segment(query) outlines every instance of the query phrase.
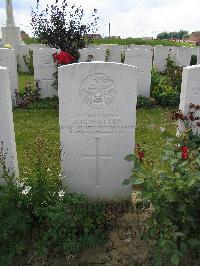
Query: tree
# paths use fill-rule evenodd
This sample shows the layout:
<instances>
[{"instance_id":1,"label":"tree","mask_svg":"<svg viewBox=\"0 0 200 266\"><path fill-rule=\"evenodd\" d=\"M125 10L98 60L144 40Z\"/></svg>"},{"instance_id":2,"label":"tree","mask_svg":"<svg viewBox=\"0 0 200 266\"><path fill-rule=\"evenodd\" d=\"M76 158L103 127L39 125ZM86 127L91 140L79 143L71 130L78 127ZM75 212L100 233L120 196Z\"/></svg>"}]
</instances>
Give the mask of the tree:
<instances>
[{"instance_id":1,"label":"tree","mask_svg":"<svg viewBox=\"0 0 200 266\"><path fill-rule=\"evenodd\" d=\"M55 3L51 5L47 5L44 10L40 11L40 0L37 0L36 10L32 9L31 13L32 19L31 24L34 34L34 36L40 39L42 43L46 44L47 46L61 49L61 50L69 53L78 59L79 57L78 49L85 47L87 41L88 42L92 40L87 38L84 36L89 33L94 33L97 29L97 23L99 18L97 15L97 9L94 9L90 17L86 19L86 16L82 7L81 6L77 7L75 5L69 6L66 0L55 0Z\"/></svg>"},{"instance_id":2,"label":"tree","mask_svg":"<svg viewBox=\"0 0 200 266\"><path fill-rule=\"evenodd\" d=\"M177 32L162 32L157 35L157 39L183 39L189 36L189 35L188 31L181 30Z\"/></svg>"}]
</instances>

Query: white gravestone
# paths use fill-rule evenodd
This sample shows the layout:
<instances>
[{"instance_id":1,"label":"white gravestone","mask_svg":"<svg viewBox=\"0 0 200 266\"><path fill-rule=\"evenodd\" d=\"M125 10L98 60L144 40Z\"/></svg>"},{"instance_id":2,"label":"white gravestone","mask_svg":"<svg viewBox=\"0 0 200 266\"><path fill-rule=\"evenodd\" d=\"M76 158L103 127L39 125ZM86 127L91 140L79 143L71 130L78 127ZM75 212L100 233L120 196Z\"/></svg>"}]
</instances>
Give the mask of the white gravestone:
<instances>
[{"instance_id":1,"label":"white gravestone","mask_svg":"<svg viewBox=\"0 0 200 266\"><path fill-rule=\"evenodd\" d=\"M186 47L178 47L177 52L177 65L183 67L190 66L191 58L191 57L193 53L195 54L195 51L192 49L194 48Z\"/></svg>"},{"instance_id":2,"label":"white gravestone","mask_svg":"<svg viewBox=\"0 0 200 266\"><path fill-rule=\"evenodd\" d=\"M0 67L0 110L0 140L1 150L2 148L2 141L3 143L3 154L6 158L6 165L8 171L9 169L9 173L15 173L17 177L18 175L18 166L16 148L13 119L12 108L12 106L10 88L9 72L7 68L3 67ZM0 179L1 177L1 171L0 173Z\"/></svg>"},{"instance_id":3,"label":"white gravestone","mask_svg":"<svg viewBox=\"0 0 200 266\"><path fill-rule=\"evenodd\" d=\"M185 116L186 115L188 114L190 104L200 105L200 65L191 66L183 68L182 83L179 110L181 110ZM200 120L192 122L191 126L195 135L196 133L200 134L200 127L197 126L197 122L200 122ZM185 122L180 122L179 125L179 132L183 132L185 128L184 123ZM198 110L195 114L196 118L198 115L200 118L200 110Z\"/></svg>"},{"instance_id":4,"label":"white gravestone","mask_svg":"<svg viewBox=\"0 0 200 266\"><path fill-rule=\"evenodd\" d=\"M166 70L167 59L169 55L169 51L171 47L167 46L155 46L154 49L154 66L158 71L163 72Z\"/></svg>"},{"instance_id":5,"label":"white gravestone","mask_svg":"<svg viewBox=\"0 0 200 266\"><path fill-rule=\"evenodd\" d=\"M54 48L40 48L38 49L34 49L33 52L33 56L34 74L34 78L37 82L38 80L38 85L40 89L39 94L40 92L40 98L43 98L57 96L58 94L57 90L53 87L54 79L54 75L53 75L56 71L55 63L54 62L53 57L52 55L57 52L58 52L58 50Z\"/></svg>"},{"instance_id":6,"label":"white gravestone","mask_svg":"<svg viewBox=\"0 0 200 266\"><path fill-rule=\"evenodd\" d=\"M12 101L15 102L15 91L18 91L18 81L17 64L17 59L16 54L14 49L0 48L0 66L7 67L9 70L10 86Z\"/></svg>"},{"instance_id":7,"label":"white gravestone","mask_svg":"<svg viewBox=\"0 0 200 266\"><path fill-rule=\"evenodd\" d=\"M79 62L84 62L101 61L105 61L105 50L103 49L91 47L89 48L84 48L79 50L80 55Z\"/></svg>"},{"instance_id":8,"label":"white gravestone","mask_svg":"<svg viewBox=\"0 0 200 266\"><path fill-rule=\"evenodd\" d=\"M112 62L121 63L121 62L122 46L120 45L108 45L106 49L106 50L108 54L108 62Z\"/></svg>"},{"instance_id":9,"label":"white gravestone","mask_svg":"<svg viewBox=\"0 0 200 266\"><path fill-rule=\"evenodd\" d=\"M153 55L151 50L146 50L142 48L138 48L132 49L134 48L130 49L125 50L125 62L126 64L136 66L138 69L138 93L137 91L138 96L141 95L146 97L150 97L151 77L152 63Z\"/></svg>"},{"instance_id":10,"label":"white gravestone","mask_svg":"<svg viewBox=\"0 0 200 266\"><path fill-rule=\"evenodd\" d=\"M200 63L200 48L198 48L197 51L197 65L199 65Z\"/></svg>"},{"instance_id":11,"label":"white gravestone","mask_svg":"<svg viewBox=\"0 0 200 266\"><path fill-rule=\"evenodd\" d=\"M28 73L29 71L27 65L25 63L24 57L28 57L29 55L29 49L28 45L22 44L20 45L18 45L14 46L14 48L16 52L17 58L17 62L19 69L20 72L24 73Z\"/></svg>"},{"instance_id":12,"label":"white gravestone","mask_svg":"<svg viewBox=\"0 0 200 266\"><path fill-rule=\"evenodd\" d=\"M61 141L62 153L62 173L66 176L64 183L71 191L83 193L92 198L97 199L120 199L130 197L131 193L131 187L122 185L123 180L129 177L131 173L131 164L124 161L124 157L129 153L133 153L135 140L136 107L137 91L137 70L135 67L121 64L98 62L93 62L89 63L81 63L65 66L59 68L59 117Z\"/></svg>"}]
</instances>

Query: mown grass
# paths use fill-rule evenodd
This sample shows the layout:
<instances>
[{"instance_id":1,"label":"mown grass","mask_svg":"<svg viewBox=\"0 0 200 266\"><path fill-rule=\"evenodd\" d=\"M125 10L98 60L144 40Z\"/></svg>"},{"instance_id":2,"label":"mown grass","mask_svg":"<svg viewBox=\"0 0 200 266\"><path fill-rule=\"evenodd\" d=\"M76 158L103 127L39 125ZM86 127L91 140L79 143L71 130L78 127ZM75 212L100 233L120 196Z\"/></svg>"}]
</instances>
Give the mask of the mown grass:
<instances>
[{"instance_id":1,"label":"mown grass","mask_svg":"<svg viewBox=\"0 0 200 266\"><path fill-rule=\"evenodd\" d=\"M18 83L19 87L19 91L21 92L25 90L24 89L28 81L30 81L33 87L34 85L34 76L32 75L21 73L19 75Z\"/></svg>"},{"instance_id":2,"label":"mown grass","mask_svg":"<svg viewBox=\"0 0 200 266\"><path fill-rule=\"evenodd\" d=\"M40 137L48 142L48 151L51 150L55 152L60 149L59 138L59 132L58 111L54 109L50 110L29 110L16 109L14 112L14 118L16 138L17 149L20 169L24 171L26 164L31 165L31 162L27 155L31 150L37 138ZM175 136L176 129L176 125L171 121L170 116L172 109L158 108L160 109L153 109L149 110L145 109L141 109L137 110L136 142L140 144L145 150L145 156L147 159L155 161L155 163L159 163L159 159L166 137L171 137ZM160 129L162 127L167 129L163 134ZM51 163L50 161L47 163Z\"/></svg>"},{"instance_id":3,"label":"mown grass","mask_svg":"<svg viewBox=\"0 0 200 266\"><path fill-rule=\"evenodd\" d=\"M110 44L127 45L135 44L138 45L149 45L156 46L154 45L172 46L193 46L192 44L183 42L175 42L163 40L145 40L138 38L117 39L111 38L102 38L104 39L99 39L93 40L93 44L99 45L102 44Z\"/></svg>"}]
</instances>

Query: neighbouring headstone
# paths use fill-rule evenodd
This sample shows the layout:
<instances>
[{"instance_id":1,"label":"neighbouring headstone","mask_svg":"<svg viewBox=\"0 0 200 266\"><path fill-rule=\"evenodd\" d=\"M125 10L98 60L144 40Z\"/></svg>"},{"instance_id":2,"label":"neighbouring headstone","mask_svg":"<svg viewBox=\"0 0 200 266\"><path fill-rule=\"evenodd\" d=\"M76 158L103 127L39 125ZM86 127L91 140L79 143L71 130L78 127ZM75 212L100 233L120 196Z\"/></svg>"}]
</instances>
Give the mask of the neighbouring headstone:
<instances>
[{"instance_id":1,"label":"neighbouring headstone","mask_svg":"<svg viewBox=\"0 0 200 266\"><path fill-rule=\"evenodd\" d=\"M9 71L10 87L12 100L14 104L15 101L15 91L18 91L18 81L17 64L17 59L16 54L14 49L0 48L0 66L7 67Z\"/></svg>"},{"instance_id":2,"label":"neighbouring headstone","mask_svg":"<svg viewBox=\"0 0 200 266\"><path fill-rule=\"evenodd\" d=\"M105 57L106 57L107 62L112 62L121 63L121 62L122 46L120 45L108 45L105 51L106 53Z\"/></svg>"},{"instance_id":3,"label":"neighbouring headstone","mask_svg":"<svg viewBox=\"0 0 200 266\"><path fill-rule=\"evenodd\" d=\"M154 49L154 66L158 71L163 72L166 70L167 59L169 55L169 51L171 47L167 46L155 46Z\"/></svg>"},{"instance_id":4,"label":"neighbouring headstone","mask_svg":"<svg viewBox=\"0 0 200 266\"><path fill-rule=\"evenodd\" d=\"M199 65L200 63L200 48L198 48L197 51L197 65Z\"/></svg>"},{"instance_id":5,"label":"neighbouring headstone","mask_svg":"<svg viewBox=\"0 0 200 266\"><path fill-rule=\"evenodd\" d=\"M16 148L14 129L13 119L12 108L11 96L10 87L9 72L7 68L3 67L0 66L0 151L4 153L3 154L5 157L5 161L7 169L8 170L10 174L15 173L17 177L18 175L18 166ZM2 178L1 173L2 167L0 164L0 183Z\"/></svg>"},{"instance_id":6,"label":"neighbouring headstone","mask_svg":"<svg viewBox=\"0 0 200 266\"><path fill-rule=\"evenodd\" d=\"M131 196L131 187L122 185L123 180L130 176L132 165L123 160L128 153L133 153L135 140L136 107L137 91L137 70L135 67L117 63L92 62L90 63L81 63L64 66L59 68L59 73L58 77L59 85L59 117L62 153L62 172L65 177L64 183L71 191L80 192L94 199L122 199Z\"/></svg>"},{"instance_id":7,"label":"neighbouring headstone","mask_svg":"<svg viewBox=\"0 0 200 266\"><path fill-rule=\"evenodd\" d=\"M125 52L125 63L129 65L136 66L138 69L138 90L137 94L142 96L149 97L150 97L151 77L152 63L153 55L152 50L148 49L150 50L145 49L142 47L143 48L127 49Z\"/></svg>"},{"instance_id":8,"label":"neighbouring headstone","mask_svg":"<svg viewBox=\"0 0 200 266\"><path fill-rule=\"evenodd\" d=\"M84 62L101 61L105 61L105 50L103 49L91 47L89 48L84 48L79 50L80 55L79 62Z\"/></svg>"},{"instance_id":9,"label":"neighbouring headstone","mask_svg":"<svg viewBox=\"0 0 200 266\"><path fill-rule=\"evenodd\" d=\"M183 68L182 83L179 110L181 110L182 111L184 115L188 115L190 104L199 105L200 107L200 65L191 66ZM196 134L196 133L200 134L200 120L195 120L197 121L190 121L190 124L194 133ZM185 127L184 121L179 123L179 128L178 133L184 131ZM195 117L200 117L200 109L195 112Z\"/></svg>"},{"instance_id":10,"label":"neighbouring headstone","mask_svg":"<svg viewBox=\"0 0 200 266\"><path fill-rule=\"evenodd\" d=\"M194 52L195 55L195 52L193 48L187 47L178 47L177 52L177 65L183 67L190 66L191 58L191 57Z\"/></svg>"},{"instance_id":11,"label":"neighbouring headstone","mask_svg":"<svg viewBox=\"0 0 200 266\"><path fill-rule=\"evenodd\" d=\"M28 45L22 44L20 45L18 45L14 46L14 48L16 52L17 58L18 70L23 73L28 73L29 71L29 70L25 62L24 56L26 59L29 55L29 49Z\"/></svg>"},{"instance_id":12,"label":"neighbouring headstone","mask_svg":"<svg viewBox=\"0 0 200 266\"><path fill-rule=\"evenodd\" d=\"M54 48L40 48L38 49L34 49L33 52L33 58L34 74L34 78L38 83L38 85L40 89L39 93L41 98L51 97L59 95L58 94L57 89L53 86L55 78L53 73L56 73L56 67L52 55L57 52L58 52L58 50Z\"/></svg>"}]
</instances>

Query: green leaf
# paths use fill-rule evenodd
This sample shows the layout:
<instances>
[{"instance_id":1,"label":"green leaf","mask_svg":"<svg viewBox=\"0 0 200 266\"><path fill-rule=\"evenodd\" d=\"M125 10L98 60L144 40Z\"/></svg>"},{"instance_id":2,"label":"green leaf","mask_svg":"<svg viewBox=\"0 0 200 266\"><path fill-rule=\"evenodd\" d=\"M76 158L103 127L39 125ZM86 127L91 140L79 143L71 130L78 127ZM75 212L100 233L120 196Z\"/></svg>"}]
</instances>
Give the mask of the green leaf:
<instances>
[{"instance_id":1,"label":"green leaf","mask_svg":"<svg viewBox=\"0 0 200 266\"><path fill-rule=\"evenodd\" d=\"M144 179L140 178L134 178L131 183L134 185L139 185L144 183Z\"/></svg>"},{"instance_id":2,"label":"green leaf","mask_svg":"<svg viewBox=\"0 0 200 266\"><path fill-rule=\"evenodd\" d=\"M170 259L171 263L176 266L178 266L180 262L180 258L177 254L173 254Z\"/></svg>"},{"instance_id":3,"label":"green leaf","mask_svg":"<svg viewBox=\"0 0 200 266\"><path fill-rule=\"evenodd\" d=\"M129 161L127 162L134 161L136 158L136 156L132 155L134 154L130 154L128 155L123 159L127 161Z\"/></svg>"},{"instance_id":4,"label":"green leaf","mask_svg":"<svg viewBox=\"0 0 200 266\"><path fill-rule=\"evenodd\" d=\"M129 185L131 183L131 179L129 178L130 179L125 179L122 184L125 185Z\"/></svg>"},{"instance_id":5,"label":"green leaf","mask_svg":"<svg viewBox=\"0 0 200 266\"><path fill-rule=\"evenodd\" d=\"M188 241L188 243L191 247L195 247L200 246L200 240L197 238L192 238L188 239L187 243Z\"/></svg>"}]
</instances>

